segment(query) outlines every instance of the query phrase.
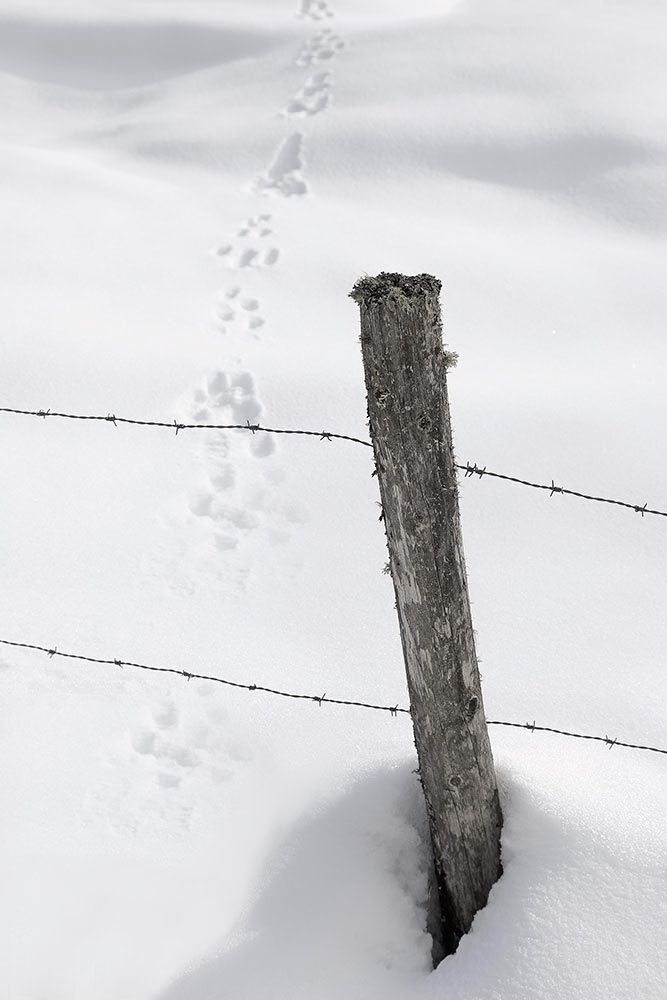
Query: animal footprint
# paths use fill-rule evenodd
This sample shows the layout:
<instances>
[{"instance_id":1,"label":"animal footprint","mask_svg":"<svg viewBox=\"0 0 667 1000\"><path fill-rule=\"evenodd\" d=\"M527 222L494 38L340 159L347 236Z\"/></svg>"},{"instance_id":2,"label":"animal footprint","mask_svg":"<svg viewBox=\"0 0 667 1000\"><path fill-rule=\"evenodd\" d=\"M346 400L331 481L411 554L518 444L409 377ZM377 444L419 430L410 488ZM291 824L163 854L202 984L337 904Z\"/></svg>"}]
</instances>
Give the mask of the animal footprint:
<instances>
[{"instance_id":1,"label":"animal footprint","mask_svg":"<svg viewBox=\"0 0 667 1000\"><path fill-rule=\"evenodd\" d=\"M168 701L148 715L145 724L131 735L131 748L148 768L158 790L169 790L180 786L188 779L198 775L216 783L230 779L249 758L242 748L233 743L228 746L222 735L221 717L225 714L219 709L210 709L200 698L189 703L185 718L181 719L181 713L174 702Z\"/></svg>"},{"instance_id":2,"label":"animal footprint","mask_svg":"<svg viewBox=\"0 0 667 1000\"><path fill-rule=\"evenodd\" d=\"M295 58L295 65L299 67L307 67L332 58L346 46L343 39L330 29L323 29L302 45Z\"/></svg>"},{"instance_id":3,"label":"animal footprint","mask_svg":"<svg viewBox=\"0 0 667 1000\"><path fill-rule=\"evenodd\" d=\"M276 463L275 436L267 432L252 432L252 426L261 422L262 405L258 397L254 378L249 371L238 367L231 370L221 370L213 374L195 394L191 411L198 421L214 424L232 425L239 429L214 432L202 442L202 471L198 487L189 497L189 507L208 537L209 552L213 550L220 578L232 583L236 589L243 589L253 564L252 553L258 548L260 560L266 544L273 545L283 543L289 539L293 525L304 521L305 514L286 486L284 472Z\"/></svg>"},{"instance_id":4,"label":"animal footprint","mask_svg":"<svg viewBox=\"0 0 667 1000\"><path fill-rule=\"evenodd\" d=\"M236 232L233 238L217 247L215 251L216 256L221 259L225 267L231 270L270 267L276 264L280 256L280 250L274 245L266 245L267 238L273 234L269 224L272 218L268 213L248 218Z\"/></svg>"},{"instance_id":5,"label":"animal footprint","mask_svg":"<svg viewBox=\"0 0 667 1000\"><path fill-rule=\"evenodd\" d=\"M283 113L288 116L315 115L326 109L330 105L331 95L331 80L332 74L328 72L319 72L310 77L291 99Z\"/></svg>"},{"instance_id":6,"label":"animal footprint","mask_svg":"<svg viewBox=\"0 0 667 1000\"><path fill-rule=\"evenodd\" d=\"M333 12L326 2L326 0L301 0L300 9L297 16L314 20L319 20L334 17Z\"/></svg>"},{"instance_id":7,"label":"animal footprint","mask_svg":"<svg viewBox=\"0 0 667 1000\"><path fill-rule=\"evenodd\" d=\"M154 766L158 785L163 788L172 788L180 785L187 771L198 766L200 762L195 751L183 743L178 734L179 718L178 708L172 703L168 703L152 715L147 725L133 734L131 740L133 750L141 757L151 759Z\"/></svg>"},{"instance_id":8,"label":"animal footprint","mask_svg":"<svg viewBox=\"0 0 667 1000\"><path fill-rule=\"evenodd\" d=\"M254 380L250 372L241 370L234 373L219 371L208 380L207 391L210 407L216 410L225 410L231 419L231 423L244 425L248 423L253 424L258 421L262 408L255 394Z\"/></svg>"},{"instance_id":9,"label":"animal footprint","mask_svg":"<svg viewBox=\"0 0 667 1000\"><path fill-rule=\"evenodd\" d=\"M268 225L273 217L269 214L262 214L256 217L249 217L237 232L238 237L245 237L251 235L256 229L260 237L271 235L272 231Z\"/></svg>"},{"instance_id":10,"label":"animal footprint","mask_svg":"<svg viewBox=\"0 0 667 1000\"><path fill-rule=\"evenodd\" d=\"M226 528L218 538L222 548L232 548L236 546L240 534L257 526L250 504L239 505L233 497L243 491L243 484L239 480L248 452L256 458L267 458L275 449L275 443L269 434L253 434L245 430L241 436L221 432L208 439L205 445L208 485L190 497L190 509L196 516L208 518ZM229 424L241 428L259 423L262 407L256 395L254 379L249 371L237 370L232 372L219 371L209 378L205 389L196 392L193 412L199 420L215 424Z\"/></svg>"},{"instance_id":11,"label":"animal footprint","mask_svg":"<svg viewBox=\"0 0 667 1000\"><path fill-rule=\"evenodd\" d=\"M258 332L266 323L259 312L260 306L259 300L251 296L245 295L238 286L234 286L222 293L220 300L216 306L216 317L219 323L220 332L224 334L232 333L235 328L249 331L257 338Z\"/></svg>"},{"instance_id":12,"label":"animal footprint","mask_svg":"<svg viewBox=\"0 0 667 1000\"><path fill-rule=\"evenodd\" d=\"M300 132L294 132L283 141L276 152L272 161L264 173L255 179L253 183L253 189L263 193L276 193L287 197L306 194L309 189L302 175L304 134Z\"/></svg>"}]
</instances>

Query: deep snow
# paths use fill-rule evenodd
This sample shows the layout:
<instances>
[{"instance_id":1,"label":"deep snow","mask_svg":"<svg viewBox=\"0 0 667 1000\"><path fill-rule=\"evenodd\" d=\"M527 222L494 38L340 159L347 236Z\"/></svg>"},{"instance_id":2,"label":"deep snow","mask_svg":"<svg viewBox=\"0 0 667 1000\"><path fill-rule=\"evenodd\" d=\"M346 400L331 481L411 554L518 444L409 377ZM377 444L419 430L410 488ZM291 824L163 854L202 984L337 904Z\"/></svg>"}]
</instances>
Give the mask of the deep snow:
<instances>
[{"instance_id":1,"label":"deep snow","mask_svg":"<svg viewBox=\"0 0 667 1000\"><path fill-rule=\"evenodd\" d=\"M428 271L442 278L446 341L461 357L449 385L458 456L494 470L665 509L665 286L667 19L659 2L330 1L42 3L4 2L0 18L1 406L207 422L245 421L367 435L356 309L347 294L362 273ZM1 647L0 980L8 1000L332 1000L661 999L665 993L666 799L663 756L495 727L491 733L503 793L505 873L457 954L431 973L424 912L427 853L409 721L404 717L282 700L193 681L89 665ZM204 672L247 683L387 704L407 701L370 451L341 441L128 428L0 414L3 479L0 560L4 598L0 638ZM665 520L490 480L464 479L460 487L468 569L488 716L665 746Z\"/></svg>"}]
</instances>

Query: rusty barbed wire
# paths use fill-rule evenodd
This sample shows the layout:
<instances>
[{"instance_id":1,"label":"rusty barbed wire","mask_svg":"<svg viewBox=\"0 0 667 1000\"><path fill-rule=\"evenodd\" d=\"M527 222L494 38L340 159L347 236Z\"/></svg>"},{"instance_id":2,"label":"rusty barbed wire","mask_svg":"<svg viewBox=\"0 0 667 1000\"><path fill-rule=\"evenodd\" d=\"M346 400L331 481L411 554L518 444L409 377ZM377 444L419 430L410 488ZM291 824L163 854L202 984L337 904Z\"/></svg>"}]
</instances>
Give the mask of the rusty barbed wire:
<instances>
[{"instance_id":1,"label":"rusty barbed wire","mask_svg":"<svg viewBox=\"0 0 667 1000\"><path fill-rule=\"evenodd\" d=\"M150 672L174 675L189 681L193 679L211 682L251 692L260 692L287 698L317 703L320 707L324 704L328 704L386 712L395 718L400 714L411 715L410 709L397 705L383 705L354 700L331 698L325 694L317 695L289 692L254 683L250 684L229 680L213 675L196 672L173 667L160 667L116 658L108 659L60 651L55 646L47 647L36 644L12 641L0 638L0 645L45 653L50 659L54 657L122 668L128 667ZM572 738L605 743L609 749L617 746L667 755L667 749L627 742L605 736L582 734L534 723L523 723L495 720L487 720L487 725L517 728L532 732L547 732Z\"/></svg>"},{"instance_id":2,"label":"rusty barbed wire","mask_svg":"<svg viewBox=\"0 0 667 1000\"><path fill-rule=\"evenodd\" d=\"M116 426L121 424L133 426L162 428L175 431L176 435L185 430L236 430L257 433L316 437L320 440L341 440L372 448L372 442L354 436L328 431L323 431L266 427L249 421L244 424L209 424L180 422L175 419L171 421L146 420L120 417L112 413L105 415L87 415L53 411L49 409L31 410L6 407L0 407L0 413L39 417L45 419L49 417L71 420L110 423ZM595 502L622 507L639 513L642 517L646 514L667 517L667 511L649 508L647 503L639 504L587 494L556 485L552 478L551 484L541 484L520 478L492 471L466 461L465 465L456 462L454 467L463 472L465 478L487 476L547 492L552 496L558 494L567 495Z\"/></svg>"}]
</instances>

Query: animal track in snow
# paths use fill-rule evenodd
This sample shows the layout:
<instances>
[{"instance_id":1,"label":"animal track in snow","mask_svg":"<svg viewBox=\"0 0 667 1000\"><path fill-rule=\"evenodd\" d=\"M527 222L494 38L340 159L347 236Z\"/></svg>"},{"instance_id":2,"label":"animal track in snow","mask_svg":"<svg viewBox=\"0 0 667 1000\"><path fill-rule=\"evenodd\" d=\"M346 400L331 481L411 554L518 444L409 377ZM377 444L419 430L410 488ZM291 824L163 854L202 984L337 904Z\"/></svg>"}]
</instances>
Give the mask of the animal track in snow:
<instances>
[{"instance_id":1,"label":"animal track in snow","mask_svg":"<svg viewBox=\"0 0 667 1000\"><path fill-rule=\"evenodd\" d=\"M255 179L252 186L254 190L264 193L276 193L287 197L306 194L309 189L302 175L304 134L300 132L293 132L283 141L274 155L273 159L266 171Z\"/></svg>"},{"instance_id":2,"label":"animal track in snow","mask_svg":"<svg viewBox=\"0 0 667 1000\"><path fill-rule=\"evenodd\" d=\"M234 731L234 719L229 717L218 699L212 697L212 685L194 680L188 686L177 680L178 695L172 698L167 690L163 697L154 698L149 687L138 687L137 696L143 691L144 705L132 712L133 721L112 745L102 750L102 757L117 776L117 790L111 798L107 787L102 795L94 788L90 796L98 801L98 810L106 819L110 831L123 837L141 835L152 827L162 836L179 836L192 829L201 813L210 808L210 786L217 786L216 796L225 794L219 786L235 784L252 758L250 745Z\"/></svg>"},{"instance_id":3,"label":"animal track in snow","mask_svg":"<svg viewBox=\"0 0 667 1000\"><path fill-rule=\"evenodd\" d=\"M328 72L320 72L310 76L303 85L290 100L283 113L288 116L315 115L326 109L330 105L331 95L331 82L332 74Z\"/></svg>"},{"instance_id":4,"label":"animal track in snow","mask_svg":"<svg viewBox=\"0 0 667 1000\"><path fill-rule=\"evenodd\" d=\"M230 372L218 371L208 379L205 390L200 390L194 398L206 405L203 407L210 413L224 411L229 418L229 422L236 424L257 423L263 407L255 395L254 380L250 372L240 369Z\"/></svg>"},{"instance_id":5,"label":"animal track in snow","mask_svg":"<svg viewBox=\"0 0 667 1000\"><path fill-rule=\"evenodd\" d=\"M326 0L301 0L300 9L297 15L299 17L308 18L312 20L320 20L333 17L334 15Z\"/></svg>"},{"instance_id":6,"label":"animal track in snow","mask_svg":"<svg viewBox=\"0 0 667 1000\"><path fill-rule=\"evenodd\" d=\"M248 218L236 232L233 238L217 247L215 251L216 256L221 260L225 267L231 270L268 267L274 266L278 262L280 255L279 248L267 241L272 234L270 226L271 214L262 214L257 216Z\"/></svg>"},{"instance_id":7,"label":"animal track in snow","mask_svg":"<svg viewBox=\"0 0 667 1000\"><path fill-rule=\"evenodd\" d=\"M334 58L346 45L342 38L330 29L322 29L302 45L295 58L295 65L299 67L306 67Z\"/></svg>"},{"instance_id":8,"label":"animal track in snow","mask_svg":"<svg viewBox=\"0 0 667 1000\"><path fill-rule=\"evenodd\" d=\"M255 337L259 337L259 332L266 322L259 312L260 306L259 300L244 293L239 286L233 286L223 292L216 306L216 318L218 322L220 333L229 334L237 330L248 331Z\"/></svg>"},{"instance_id":9,"label":"animal track in snow","mask_svg":"<svg viewBox=\"0 0 667 1000\"><path fill-rule=\"evenodd\" d=\"M267 433L239 430L214 432L203 441L203 466L199 486L191 495L189 501L190 512L207 528L212 545L218 556L220 572L238 588L243 587L253 562L249 556L251 541L258 537L260 546L288 541L293 524L302 522L305 518L298 505L287 496L281 485L285 477L276 461L274 436ZM220 370L208 378L204 386L196 391L190 413L195 422L245 426L260 422L262 405L257 396L254 379L251 373L238 365L228 370Z\"/></svg>"},{"instance_id":10,"label":"animal track in snow","mask_svg":"<svg viewBox=\"0 0 667 1000\"><path fill-rule=\"evenodd\" d=\"M200 702L192 704L184 720L175 701L167 700L160 707L146 713L145 723L129 734L132 750L144 763L152 774L159 789L166 790L179 787L184 781L198 773L217 783L233 778L239 766L249 758L235 745L227 745L222 736L221 718L225 713L220 709L210 710Z\"/></svg>"},{"instance_id":11,"label":"animal track in snow","mask_svg":"<svg viewBox=\"0 0 667 1000\"><path fill-rule=\"evenodd\" d=\"M268 226L272 218L271 214L261 214L258 216L248 218L237 232L237 236L244 237L251 235L252 231L257 229L261 238L272 234L272 229Z\"/></svg>"}]
</instances>

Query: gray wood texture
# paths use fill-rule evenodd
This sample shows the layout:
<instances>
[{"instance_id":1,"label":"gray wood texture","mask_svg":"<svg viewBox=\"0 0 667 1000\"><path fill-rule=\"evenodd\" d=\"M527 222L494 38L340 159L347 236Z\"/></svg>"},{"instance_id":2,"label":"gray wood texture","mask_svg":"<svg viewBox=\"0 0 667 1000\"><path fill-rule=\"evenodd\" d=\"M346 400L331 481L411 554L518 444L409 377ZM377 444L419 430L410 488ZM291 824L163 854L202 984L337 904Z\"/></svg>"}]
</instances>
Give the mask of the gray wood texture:
<instances>
[{"instance_id":1,"label":"gray wood texture","mask_svg":"<svg viewBox=\"0 0 667 1000\"><path fill-rule=\"evenodd\" d=\"M360 307L361 337L369 417L409 690L416 748L431 832L441 925L434 929L435 953L452 954L501 873L500 840L502 818L478 672L465 569L446 380L448 357L443 347L439 295L442 283L430 275L407 276L385 273L359 280L350 294Z\"/></svg>"}]
</instances>

